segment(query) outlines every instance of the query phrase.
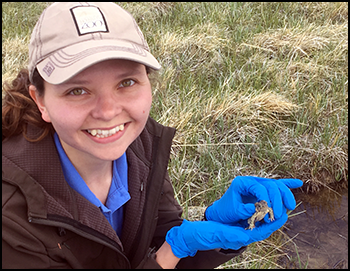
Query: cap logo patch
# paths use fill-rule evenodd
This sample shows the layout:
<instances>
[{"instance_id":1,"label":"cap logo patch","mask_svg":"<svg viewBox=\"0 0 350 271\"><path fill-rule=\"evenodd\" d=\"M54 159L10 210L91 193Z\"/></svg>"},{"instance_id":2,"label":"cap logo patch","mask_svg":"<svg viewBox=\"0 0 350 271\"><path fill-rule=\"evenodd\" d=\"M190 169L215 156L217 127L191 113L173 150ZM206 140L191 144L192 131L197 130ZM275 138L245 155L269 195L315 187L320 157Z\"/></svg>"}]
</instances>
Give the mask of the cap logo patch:
<instances>
[{"instance_id":1,"label":"cap logo patch","mask_svg":"<svg viewBox=\"0 0 350 271\"><path fill-rule=\"evenodd\" d=\"M50 76L54 70L55 69L54 65L50 62L48 62L44 67L42 71L46 73L49 78Z\"/></svg>"},{"instance_id":2,"label":"cap logo patch","mask_svg":"<svg viewBox=\"0 0 350 271\"><path fill-rule=\"evenodd\" d=\"M77 28L78 34L81 35L97 32L108 32L108 28L106 22L102 13L98 7L88 6L78 6L80 7L75 7L71 9L70 9Z\"/></svg>"}]
</instances>

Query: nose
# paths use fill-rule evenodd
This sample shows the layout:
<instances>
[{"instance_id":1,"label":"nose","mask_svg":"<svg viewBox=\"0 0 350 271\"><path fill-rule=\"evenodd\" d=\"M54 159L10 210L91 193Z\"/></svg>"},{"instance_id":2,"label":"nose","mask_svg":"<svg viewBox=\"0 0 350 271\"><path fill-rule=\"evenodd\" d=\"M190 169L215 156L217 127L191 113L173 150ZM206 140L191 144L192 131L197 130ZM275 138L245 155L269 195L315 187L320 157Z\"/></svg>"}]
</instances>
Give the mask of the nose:
<instances>
[{"instance_id":1,"label":"nose","mask_svg":"<svg viewBox=\"0 0 350 271\"><path fill-rule=\"evenodd\" d=\"M120 102L117 101L116 97L113 97L113 94L100 93L96 98L96 102L95 103L91 113L92 115L95 119L99 119L107 121L112 119L122 111L122 107L120 103Z\"/></svg>"}]
</instances>

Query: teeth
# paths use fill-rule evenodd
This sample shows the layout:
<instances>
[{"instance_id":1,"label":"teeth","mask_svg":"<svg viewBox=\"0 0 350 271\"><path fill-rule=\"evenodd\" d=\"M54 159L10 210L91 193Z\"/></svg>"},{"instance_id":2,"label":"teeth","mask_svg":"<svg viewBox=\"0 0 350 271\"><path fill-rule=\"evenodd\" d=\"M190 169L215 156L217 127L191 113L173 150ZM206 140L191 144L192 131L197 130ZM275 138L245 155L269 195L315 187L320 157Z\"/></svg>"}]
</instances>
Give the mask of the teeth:
<instances>
[{"instance_id":1,"label":"teeth","mask_svg":"<svg viewBox=\"0 0 350 271\"><path fill-rule=\"evenodd\" d=\"M103 138L111 136L120 131L123 131L124 129L124 124L122 124L110 130L99 130L101 129L86 130L93 136L95 136L99 138Z\"/></svg>"}]
</instances>

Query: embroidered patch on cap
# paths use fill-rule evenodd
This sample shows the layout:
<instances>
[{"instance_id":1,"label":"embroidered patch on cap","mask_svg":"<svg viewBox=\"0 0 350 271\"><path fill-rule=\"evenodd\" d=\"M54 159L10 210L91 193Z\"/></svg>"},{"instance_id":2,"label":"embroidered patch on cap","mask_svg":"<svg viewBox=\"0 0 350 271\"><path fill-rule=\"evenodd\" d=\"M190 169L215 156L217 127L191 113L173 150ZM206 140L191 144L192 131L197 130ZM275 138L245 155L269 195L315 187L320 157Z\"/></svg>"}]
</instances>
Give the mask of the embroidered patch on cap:
<instances>
[{"instance_id":1,"label":"embroidered patch on cap","mask_svg":"<svg viewBox=\"0 0 350 271\"><path fill-rule=\"evenodd\" d=\"M98 7L88 6L78 6L80 7L75 7L71 9L71 12L77 28L79 36L80 35L82 35L97 32L108 32L108 28L106 22L102 13Z\"/></svg>"},{"instance_id":2,"label":"embroidered patch on cap","mask_svg":"<svg viewBox=\"0 0 350 271\"><path fill-rule=\"evenodd\" d=\"M49 78L50 76L54 70L55 69L54 65L50 62L49 62L44 66L45 67L41 70L46 73Z\"/></svg>"}]
</instances>

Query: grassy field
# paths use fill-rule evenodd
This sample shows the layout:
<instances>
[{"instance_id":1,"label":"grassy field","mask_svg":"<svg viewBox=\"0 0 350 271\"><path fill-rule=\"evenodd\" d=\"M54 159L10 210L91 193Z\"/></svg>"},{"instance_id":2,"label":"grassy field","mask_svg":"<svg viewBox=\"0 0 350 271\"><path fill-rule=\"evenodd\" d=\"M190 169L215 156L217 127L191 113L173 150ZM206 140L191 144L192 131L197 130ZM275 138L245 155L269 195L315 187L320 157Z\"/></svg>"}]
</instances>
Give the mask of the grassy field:
<instances>
[{"instance_id":1,"label":"grassy field","mask_svg":"<svg viewBox=\"0 0 350 271\"><path fill-rule=\"evenodd\" d=\"M316 193L323 187L331 189L337 184L347 188L348 184L348 3L169 3L118 3L134 16L145 36L153 53L162 65L162 69L153 80L154 99L151 115L162 124L177 127L177 133L174 141L169 169L178 200L186 210L190 206L206 206L224 193L233 178L238 175L252 175L275 178L301 178L304 182L304 191ZM31 31L38 17L47 3L3 3L2 32L2 70L3 80L12 78L21 67L27 64L28 53L27 49ZM222 267L278 268L277 259L282 253L279 233L269 239L254 245L240 258Z\"/></svg>"}]
</instances>

